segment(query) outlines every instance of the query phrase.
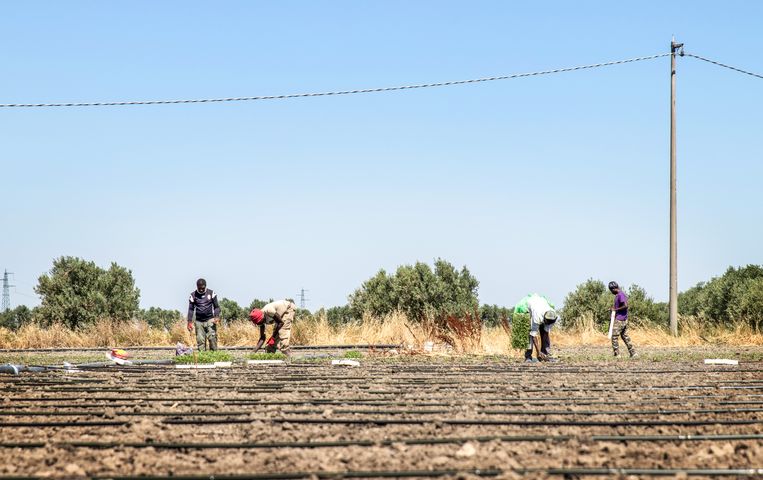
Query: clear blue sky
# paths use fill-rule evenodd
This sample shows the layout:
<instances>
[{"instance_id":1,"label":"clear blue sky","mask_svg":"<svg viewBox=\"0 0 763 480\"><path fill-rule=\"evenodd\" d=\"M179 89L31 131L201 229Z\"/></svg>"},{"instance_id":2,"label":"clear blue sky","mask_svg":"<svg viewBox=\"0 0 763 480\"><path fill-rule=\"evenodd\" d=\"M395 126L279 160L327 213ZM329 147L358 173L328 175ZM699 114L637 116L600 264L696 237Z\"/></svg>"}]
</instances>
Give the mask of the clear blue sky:
<instances>
[{"instance_id":1,"label":"clear blue sky","mask_svg":"<svg viewBox=\"0 0 763 480\"><path fill-rule=\"evenodd\" d=\"M479 278L481 301L509 305L528 292L542 292L556 301L589 277L643 285L657 300L667 298L669 122L669 58L646 62L552 76L416 91L253 103L72 109L0 110L2 193L0 267L17 273L13 303L35 304L33 286L55 257L74 254L106 266L112 260L132 270L142 294L141 305L183 309L196 277L203 276L222 295L246 304L253 298L294 297L301 287L309 289L309 308L343 304L348 294L379 269L439 257L468 268ZM480 77L597 62L667 52L672 33L692 52L763 73L763 2L637 2L371 1L135 2L4 2L0 7L0 103L181 98L261 95L367 87ZM728 266L763 262L760 179L763 174L763 81L683 57L678 66L679 204L679 281L681 290L721 272Z\"/></svg>"}]
</instances>

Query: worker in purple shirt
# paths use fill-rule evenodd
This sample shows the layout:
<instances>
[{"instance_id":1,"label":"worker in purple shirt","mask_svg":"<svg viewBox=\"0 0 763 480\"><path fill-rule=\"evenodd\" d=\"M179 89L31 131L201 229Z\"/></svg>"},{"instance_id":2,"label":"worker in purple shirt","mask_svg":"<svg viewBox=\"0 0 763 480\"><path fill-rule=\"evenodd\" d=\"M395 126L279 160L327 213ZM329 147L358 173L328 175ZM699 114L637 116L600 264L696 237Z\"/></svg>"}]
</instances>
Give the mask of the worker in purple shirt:
<instances>
[{"instance_id":1,"label":"worker in purple shirt","mask_svg":"<svg viewBox=\"0 0 763 480\"><path fill-rule=\"evenodd\" d=\"M614 304L611 310L615 312L615 319L612 330L612 343L613 353L616 358L619 354L619 347L618 336L622 338L626 345L631 358L636 355L635 349L629 337L627 328L628 320L628 297L620 288L616 281L611 281L608 285L610 292L615 295Z\"/></svg>"}]
</instances>

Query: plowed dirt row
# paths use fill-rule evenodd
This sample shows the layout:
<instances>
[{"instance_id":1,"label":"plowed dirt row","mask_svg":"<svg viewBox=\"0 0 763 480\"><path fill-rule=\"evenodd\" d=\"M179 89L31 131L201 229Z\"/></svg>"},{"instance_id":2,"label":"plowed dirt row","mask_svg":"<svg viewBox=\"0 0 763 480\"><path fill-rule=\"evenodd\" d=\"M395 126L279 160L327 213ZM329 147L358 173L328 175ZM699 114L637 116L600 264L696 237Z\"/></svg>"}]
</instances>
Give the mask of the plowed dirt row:
<instances>
[{"instance_id":1,"label":"plowed dirt row","mask_svg":"<svg viewBox=\"0 0 763 480\"><path fill-rule=\"evenodd\" d=\"M512 479L520 470L574 467L716 469L763 467L763 363L748 363L733 367L709 367L693 362L639 362L529 365L491 361L474 364L414 362L396 363L368 360L356 369L297 363L281 366L237 367L194 372L163 367L70 372L57 371L0 377L0 451L6 460L0 466L0 476L46 476L205 475L414 470L466 472L500 470L499 476Z\"/></svg>"}]
</instances>

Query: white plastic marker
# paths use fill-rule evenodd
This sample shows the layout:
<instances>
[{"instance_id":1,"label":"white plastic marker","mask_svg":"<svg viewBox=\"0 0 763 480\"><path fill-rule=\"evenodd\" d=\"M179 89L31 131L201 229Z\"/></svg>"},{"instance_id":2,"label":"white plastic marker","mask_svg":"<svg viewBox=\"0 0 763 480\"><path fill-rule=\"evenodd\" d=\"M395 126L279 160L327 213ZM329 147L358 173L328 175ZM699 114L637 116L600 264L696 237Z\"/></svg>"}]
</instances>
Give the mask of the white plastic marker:
<instances>
[{"instance_id":1,"label":"white plastic marker","mask_svg":"<svg viewBox=\"0 0 763 480\"><path fill-rule=\"evenodd\" d=\"M64 362L63 364L64 368L67 372L81 372L83 371L77 368L76 367L76 366L68 362Z\"/></svg>"},{"instance_id":2,"label":"white plastic marker","mask_svg":"<svg viewBox=\"0 0 763 480\"><path fill-rule=\"evenodd\" d=\"M176 367L178 369L212 369L216 368L216 364L177 364Z\"/></svg>"},{"instance_id":3,"label":"white plastic marker","mask_svg":"<svg viewBox=\"0 0 763 480\"><path fill-rule=\"evenodd\" d=\"M728 359L705 359L704 362L705 364L722 365L738 365L738 360Z\"/></svg>"},{"instance_id":4,"label":"white plastic marker","mask_svg":"<svg viewBox=\"0 0 763 480\"><path fill-rule=\"evenodd\" d=\"M285 364L284 360L280 360L275 359L271 360L248 360L247 363L248 365L265 364Z\"/></svg>"},{"instance_id":5,"label":"white plastic marker","mask_svg":"<svg viewBox=\"0 0 763 480\"><path fill-rule=\"evenodd\" d=\"M219 362L214 362L215 367L221 368L225 368L233 366L231 361L217 361Z\"/></svg>"},{"instance_id":6,"label":"white plastic marker","mask_svg":"<svg viewBox=\"0 0 763 480\"><path fill-rule=\"evenodd\" d=\"M615 319L615 311L611 311L610 321L608 334L608 338L611 339L613 334L613 327Z\"/></svg>"},{"instance_id":7,"label":"white plastic marker","mask_svg":"<svg viewBox=\"0 0 763 480\"><path fill-rule=\"evenodd\" d=\"M343 360L332 360L331 364L333 365L346 366L356 367L360 366L360 362L353 360L345 359L341 359Z\"/></svg>"}]
</instances>

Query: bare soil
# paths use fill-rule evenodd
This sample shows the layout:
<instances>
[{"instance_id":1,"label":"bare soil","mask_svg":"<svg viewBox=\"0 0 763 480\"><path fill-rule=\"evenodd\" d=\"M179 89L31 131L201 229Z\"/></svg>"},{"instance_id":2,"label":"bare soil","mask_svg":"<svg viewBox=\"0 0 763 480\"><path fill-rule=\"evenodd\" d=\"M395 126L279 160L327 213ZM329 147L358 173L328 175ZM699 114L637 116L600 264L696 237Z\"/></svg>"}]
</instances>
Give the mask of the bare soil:
<instances>
[{"instance_id":1,"label":"bare soil","mask_svg":"<svg viewBox=\"0 0 763 480\"><path fill-rule=\"evenodd\" d=\"M359 368L333 367L323 361L196 371L178 370L166 366L114 368L76 373L59 371L0 377L1 476L59 476L64 477L150 475L157 476L296 473L314 479L324 472L456 471L459 478L471 478L477 469L497 473L499 478L515 478L528 469L530 478L553 476L547 469L569 468L718 469L763 468L763 439L711 438L720 435L763 435L763 363L752 361L733 366L706 366L700 361L601 361L524 364L514 360L488 359L453 360L410 358L403 362L364 358ZM323 445L319 442L362 442L358 444ZM706 435L708 439L677 439L689 435Z\"/></svg>"}]
</instances>

